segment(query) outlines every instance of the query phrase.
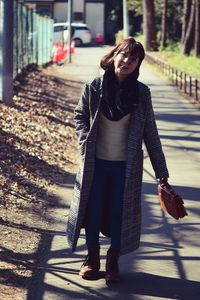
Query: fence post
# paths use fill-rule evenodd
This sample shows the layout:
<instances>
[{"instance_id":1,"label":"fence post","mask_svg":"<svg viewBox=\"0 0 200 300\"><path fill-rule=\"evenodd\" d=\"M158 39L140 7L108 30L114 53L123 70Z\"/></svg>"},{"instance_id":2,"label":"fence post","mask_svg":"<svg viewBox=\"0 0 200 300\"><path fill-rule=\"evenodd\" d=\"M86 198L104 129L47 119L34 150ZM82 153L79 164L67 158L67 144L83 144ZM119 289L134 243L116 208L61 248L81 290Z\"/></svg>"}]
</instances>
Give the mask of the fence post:
<instances>
[{"instance_id":1,"label":"fence post","mask_svg":"<svg viewBox=\"0 0 200 300\"><path fill-rule=\"evenodd\" d=\"M176 74L175 78L176 86L178 86L178 72L176 68L175 74Z\"/></svg>"},{"instance_id":2,"label":"fence post","mask_svg":"<svg viewBox=\"0 0 200 300\"><path fill-rule=\"evenodd\" d=\"M187 94L187 77L185 72L184 75L184 93Z\"/></svg>"},{"instance_id":3,"label":"fence post","mask_svg":"<svg viewBox=\"0 0 200 300\"><path fill-rule=\"evenodd\" d=\"M18 65L18 49L17 45L18 37L18 30L17 25L18 27L17 18L17 4L15 0L14 2L14 11L13 28L13 36L14 34L13 39L13 78L17 75Z\"/></svg>"},{"instance_id":4,"label":"fence post","mask_svg":"<svg viewBox=\"0 0 200 300\"><path fill-rule=\"evenodd\" d=\"M22 3L19 3L18 6L18 17L17 21L19 26L18 27L19 32L18 43L18 62L19 69L18 67L18 72L21 72L23 68L23 37L23 13L22 9L23 9Z\"/></svg>"},{"instance_id":5,"label":"fence post","mask_svg":"<svg viewBox=\"0 0 200 300\"><path fill-rule=\"evenodd\" d=\"M13 105L13 99L12 101L13 95L13 0L0 0L0 101L3 101L6 105L11 106Z\"/></svg>"},{"instance_id":6,"label":"fence post","mask_svg":"<svg viewBox=\"0 0 200 300\"><path fill-rule=\"evenodd\" d=\"M182 72L180 72L180 89L182 89Z\"/></svg>"},{"instance_id":7,"label":"fence post","mask_svg":"<svg viewBox=\"0 0 200 300\"><path fill-rule=\"evenodd\" d=\"M172 66L172 82L174 85L174 68Z\"/></svg>"},{"instance_id":8,"label":"fence post","mask_svg":"<svg viewBox=\"0 0 200 300\"><path fill-rule=\"evenodd\" d=\"M195 100L198 101L198 80L195 80Z\"/></svg>"},{"instance_id":9,"label":"fence post","mask_svg":"<svg viewBox=\"0 0 200 300\"><path fill-rule=\"evenodd\" d=\"M37 16L35 10L34 10L32 14L33 20L32 18L33 26L33 63L37 63L38 56L37 51L37 42L38 38L37 31Z\"/></svg>"},{"instance_id":10,"label":"fence post","mask_svg":"<svg viewBox=\"0 0 200 300\"><path fill-rule=\"evenodd\" d=\"M190 75L189 78L189 95L192 96L192 79Z\"/></svg>"}]
</instances>

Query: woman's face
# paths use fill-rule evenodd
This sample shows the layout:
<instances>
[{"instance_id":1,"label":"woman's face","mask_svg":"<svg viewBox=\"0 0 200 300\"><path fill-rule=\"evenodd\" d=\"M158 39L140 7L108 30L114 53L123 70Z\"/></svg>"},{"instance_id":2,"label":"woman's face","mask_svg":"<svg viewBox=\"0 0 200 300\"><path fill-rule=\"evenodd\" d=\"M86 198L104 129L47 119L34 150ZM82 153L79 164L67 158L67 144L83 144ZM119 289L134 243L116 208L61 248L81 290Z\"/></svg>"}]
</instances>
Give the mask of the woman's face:
<instances>
[{"instance_id":1,"label":"woman's face","mask_svg":"<svg viewBox=\"0 0 200 300\"><path fill-rule=\"evenodd\" d=\"M135 70L137 66L139 61L139 57L135 58L129 54L130 53L126 50L121 50L114 58L114 70L118 80L121 81L122 81Z\"/></svg>"}]
</instances>

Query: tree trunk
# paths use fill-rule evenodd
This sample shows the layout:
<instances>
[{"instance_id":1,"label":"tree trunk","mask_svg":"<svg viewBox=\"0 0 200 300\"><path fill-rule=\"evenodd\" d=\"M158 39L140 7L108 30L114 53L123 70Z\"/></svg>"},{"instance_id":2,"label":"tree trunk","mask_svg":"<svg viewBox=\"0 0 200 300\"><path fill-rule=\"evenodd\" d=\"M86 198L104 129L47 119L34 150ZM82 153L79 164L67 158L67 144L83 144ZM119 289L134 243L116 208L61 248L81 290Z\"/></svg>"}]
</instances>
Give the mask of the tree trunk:
<instances>
[{"instance_id":1,"label":"tree trunk","mask_svg":"<svg viewBox=\"0 0 200 300\"><path fill-rule=\"evenodd\" d=\"M155 25L155 16L154 1L152 0L143 0L143 28L145 39L145 50L148 51L153 51L157 50L156 34Z\"/></svg>"},{"instance_id":2,"label":"tree trunk","mask_svg":"<svg viewBox=\"0 0 200 300\"><path fill-rule=\"evenodd\" d=\"M167 31L167 10L168 0L164 0L163 6L162 17L161 33L161 48L165 48L166 47Z\"/></svg>"},{"instance_id":3,"label":"tree trunk","mask_svg":"<svg viewBox=\"0 0 200 300\"><path fill-rule=\"evenodd\" d=\"M197 58L200 54L200 1L198 0L196 0L195 17L195 40L194 49L195 55Z\"/></svg>"},{"instance_id":4,"label":"tree trunk","mask_svg":"<svg viewBox=\"0 0 200 300\"><path fill-rule=\"evenodd\" d=\"M190 14L191 4L191 0L184 0L183 15L182 30L181 43L184 44L185 37L188 24Z\"/></svg>"},{"instance_id":5,"label":"tree trunk","mask_svg":"<svg viewBox=\"0 0 200 300\"><path fill-rule=\"evenodd\" d=\"M182 50L182 54L189 55L194 45L194 35L195 17L195 4L196 0L192 0L190 16L186 32L183 46Z\"/></svg>"}]
</instances>

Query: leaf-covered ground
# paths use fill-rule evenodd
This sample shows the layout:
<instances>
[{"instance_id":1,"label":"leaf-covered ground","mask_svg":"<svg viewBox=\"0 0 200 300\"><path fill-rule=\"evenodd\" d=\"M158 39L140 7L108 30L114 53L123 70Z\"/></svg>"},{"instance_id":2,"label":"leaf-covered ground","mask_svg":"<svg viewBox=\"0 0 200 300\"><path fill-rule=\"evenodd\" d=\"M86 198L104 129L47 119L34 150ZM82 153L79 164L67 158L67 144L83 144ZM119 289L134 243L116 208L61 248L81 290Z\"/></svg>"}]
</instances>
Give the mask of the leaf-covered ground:
<instances>
[{"instance_id":1,"label":"leaf-covered ground","mask_svg":"<svg viewBox=\"0 0 200 300\"><path fill-rule=\"evenodd\" d=\"M15 299L25 299L27 285L37 271L34 263L37 259L38 249L42 234L50 229L53 221L48 209L56 206L59 199L55 192L55 185L63 183L69 175L74 173L77 168L77 144L74 132L73 119L73 111L81 92L82 84L77 82L63 80L46 74L40 70L33 68L17 78L14 83L14 106L10 108L0 103L0 232L0 299L12 300L15 293Z\"/></svg>"}]
</instances>

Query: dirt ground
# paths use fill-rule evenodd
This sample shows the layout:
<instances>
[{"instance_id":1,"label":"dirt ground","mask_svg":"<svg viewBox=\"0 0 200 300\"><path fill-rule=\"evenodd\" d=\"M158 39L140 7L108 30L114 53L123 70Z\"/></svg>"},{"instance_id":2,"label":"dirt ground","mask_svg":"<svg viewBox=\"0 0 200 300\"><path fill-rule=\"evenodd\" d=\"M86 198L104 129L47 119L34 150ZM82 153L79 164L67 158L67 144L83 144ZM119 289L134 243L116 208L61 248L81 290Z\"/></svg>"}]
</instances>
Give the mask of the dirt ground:
<instances>
[{"instance_id":1,"label":"dirt ground","mask_svg":"<svg viewBox=\"0 0 200 300\"><path fill-rule=\"evenodd\" d=\"M0 103L0 228L1 232L0 239L0 300L8 300L13 299L17 300L26 299L26 292L29 282L39 271L36 265L42 250L38 251L41 235L51 230L53 222L52 212L57 203L58 199L55 193L55 186L63 181L69 174L77 172L77 144L74 131L73 118L73 111L81 92L82 84L77 82L68 81L51 76L36 68L32 67L29 71L19 76L14 83L14 106L10 108Z\"/></svg>"}]
</instances>

